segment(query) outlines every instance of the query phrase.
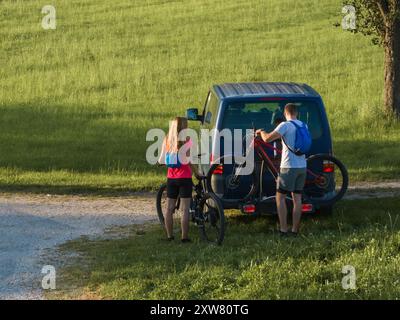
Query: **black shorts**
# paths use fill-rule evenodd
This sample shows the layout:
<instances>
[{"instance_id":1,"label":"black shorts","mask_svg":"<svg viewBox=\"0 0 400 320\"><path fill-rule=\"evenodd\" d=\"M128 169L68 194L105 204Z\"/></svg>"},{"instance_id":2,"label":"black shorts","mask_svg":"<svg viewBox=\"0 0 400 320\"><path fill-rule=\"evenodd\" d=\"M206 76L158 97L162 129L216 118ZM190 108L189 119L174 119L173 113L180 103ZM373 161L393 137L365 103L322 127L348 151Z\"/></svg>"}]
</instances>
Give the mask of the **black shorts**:
<instances>
[{"instance_id":1,"label":"black shorts","mask_svg":"<svg viewBox=\"0 0 400 320\"><path fill-rule=\"evenodd\" d=\"M177 199L179 194L180 199L181 198L191 198L192 196L192 188L193 184L191 178L184 178L180 179L167 179L167 197L171 199Z\"/></svg>"}]
</instances>

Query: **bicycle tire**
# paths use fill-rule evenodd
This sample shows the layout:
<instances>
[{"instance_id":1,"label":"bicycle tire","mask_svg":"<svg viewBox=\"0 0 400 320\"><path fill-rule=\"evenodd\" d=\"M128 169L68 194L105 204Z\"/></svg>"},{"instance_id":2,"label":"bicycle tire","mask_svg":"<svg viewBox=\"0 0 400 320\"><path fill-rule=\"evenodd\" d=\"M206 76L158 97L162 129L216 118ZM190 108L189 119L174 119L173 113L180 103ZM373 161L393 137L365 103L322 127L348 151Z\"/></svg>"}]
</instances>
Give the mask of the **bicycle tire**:
<instances>
[{"instance_id":1,"label":"bicycle tire","mask_svg":"<svg viewBox=\"0 0 400 320\"><path fill-rule=\"evenodd\" d=\"M321 162L327 161L332 163L339 168L342 182L340 187L338 191L336 192L335 196L329 199L319 198L311 198L307 193L307 188L305 188L304 192L309 201L315 204L322 206L331 206L343 198L348 188L349 180L347 169L341 161L335 157L327 154L317 154L310 156L307 160L307 167L309 168L314 160L315 161Z\"/></svg>"},{"instance_id":2,"label":"bicycle tire","mask_svg":"<svg viewBox=\"0 0 400 320\"><path fill-rule=\"evenodd\" d=\"M215 172L220 166L222 162L222 166L225 160L229 158L234 158L231 156L225 156L220 159L219 163L216 163L211 166L208 172L206 177L206 181L207 191L214 194L219 200L223 204L235 204L241 202L246 202L257 192L259 184L259 180L256 173L254 169L251 175L251 179L250 190L244 196L239 199L232 199L224 198L223 196L219 196L219 193L214 190L212 184L212 180Z\"/></svg>"},{"instance_id":3,"label":"bicycle tire","mask_svg":"<svg viewBox=\"0 0 400 320\"><path fill-rule=\"evenodd\" d=\"M208 200L212 200L216 207L218 214L216 218L219 220L220 225L216 239L211 240L207 234L206 227L205 223L210 223L210 226L213 222L212 219L205 220L202 226L199 227L200 234L203 239L209 242L214 243L218 245L221 245L224 239L225 231L225 221L224 210L221 202L215 194L211 193L205 193L201 199L198 206L199 210L203 209Z\"/></svg>"},{"instance_id":4,"label":"bicycle tire","mask_svg":"<svg viewBox=\"0 0 400 320\"><path fill-rule=\"evenodd\" d=\"M159 189L157 193L156 200L156 204L157 214L159 221L163 228L165 225L165 221L164 219L165 213L163 209L162 201L164 194L166 191L167 186L166 184L162 184ZM175 210L179 209L180 205L180 198L178 197L176 204Z\"/></svg>"},{"instance_id":5,"label":"bicycle tire","mask_svg":"<svg viewBox=\"0 0 400 320\"><path fill-rule=\"evenodd\" d=\"M163 193L165 192L166 188L166 184L162 184L159 189L157 193L156 200L156 205L158 218L160 222L160 223L164 228L165 223L164 216L164 214L162 206L162 201Z\"/></svg>"}]
</instances>

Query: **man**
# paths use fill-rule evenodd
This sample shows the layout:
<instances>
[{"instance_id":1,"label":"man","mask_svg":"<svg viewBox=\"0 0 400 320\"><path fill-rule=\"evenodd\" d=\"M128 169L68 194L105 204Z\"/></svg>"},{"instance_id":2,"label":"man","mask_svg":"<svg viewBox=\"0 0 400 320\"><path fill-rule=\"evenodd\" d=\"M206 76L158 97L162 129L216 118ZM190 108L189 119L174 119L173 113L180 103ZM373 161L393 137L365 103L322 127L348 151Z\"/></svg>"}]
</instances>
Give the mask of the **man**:
<instances>
[{"instance_id":1,"label":"man","mask_svg":"<svg viewBox=\"0 0 400 320\"><path fill-rule=\"evenodd\" d=\"M291 193L293 201L293 222L291 234L298 235L302 211L302 193L306 178L306 167L307 167L305 155L298 156L289 149L294 149L296 137L296 126L289 121L295 121L298 125L302 125L301 121L297 120L298 112L296 104L288 103L284 109L284 114L287 121L279 124L273 132L269 133L262 130L257 130L257 134L266 142L271 142L281 138L284 141L283 145L280 172L277 182L276 202L280 224L280 234L284 236L288 235L287 216L286 195Z\"/></svg>"}]
</instances>

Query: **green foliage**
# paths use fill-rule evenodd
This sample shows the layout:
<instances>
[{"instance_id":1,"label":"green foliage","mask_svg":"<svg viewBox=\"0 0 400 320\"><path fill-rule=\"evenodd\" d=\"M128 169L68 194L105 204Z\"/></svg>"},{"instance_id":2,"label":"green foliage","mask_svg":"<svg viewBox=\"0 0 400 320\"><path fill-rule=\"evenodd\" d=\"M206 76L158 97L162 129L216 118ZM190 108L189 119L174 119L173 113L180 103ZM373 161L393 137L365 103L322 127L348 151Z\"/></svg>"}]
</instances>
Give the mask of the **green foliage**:
<instances>
[{"instance_id":1,"label":"green foliage","mask_svg":"<svg viewBox=\"0 0 400 320\"><path fill-rule=\"evenodd\" d=\"M357 16L357 28L351 32L357 33L359 32L368 36L374 36L372 40L374 44L384 44L386 32L392 20L400 18L400 0L350 0L343 3L346 5L351 5L356 8Z\"/></svg>"},{"instance_id":2,"label":"green foliage","mask_svg":"<svg viewBox=\"0 0 400 320\"><path fill-rule=\"evenodd\" d=\"M77 297L89 293L92 298L129 299L395 299L399 298L400 230L400 199L394 198L341 202L332 217L305 218L301 237L293 239L281 239L276 232L275 220L271 217L254 220L246 216L229 215L226 240L221 247L207 245L198 239L198 231L194 226L190 233L195 243L181 245L177 240L171 243L162 240L163 235L160 226L150 226L143 232L135 232L138 227L132 226L129 238L114 240L94 240L82 239L68 243L61 248L61 253L77 257L71 260L69 265L58 271L56 298ZM356 271L356 289L347 291L342 288L342 268L346 265L353 265Z\"/></svg>"},{"instance_id":3,"label":"green foliage","mask_svg":"<svg viewBox=\"0 0 400 320\"><path fill-rule=\"evenodd\" d=\"M372 40L374 44L379 44L383 42L385 31L385 27L382 16L379 9L378 5L378 1L362 0L352 0L348 1L345 1L344 4L353 6L356 8L357 22L357 28L351 31L355 33L359 32L365 35L370 36L374 36Z\"/></svg>"}]
</instances>

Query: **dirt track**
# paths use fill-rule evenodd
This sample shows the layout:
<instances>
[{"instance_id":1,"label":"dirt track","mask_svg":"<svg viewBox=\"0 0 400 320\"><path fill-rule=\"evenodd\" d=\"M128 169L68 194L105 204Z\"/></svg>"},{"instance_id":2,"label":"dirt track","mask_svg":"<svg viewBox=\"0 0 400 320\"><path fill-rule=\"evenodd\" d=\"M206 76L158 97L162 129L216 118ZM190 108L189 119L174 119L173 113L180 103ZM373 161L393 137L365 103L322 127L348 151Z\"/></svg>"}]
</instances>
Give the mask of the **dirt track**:
<instances>
[{"instance_id":1,"label":"dirt track","mask_svg":"<svg viewBox=\"0 0 400 320\"><path fill-rule=\"evenodd\" d=\"M41 269L45 262L42 258L44 252L66 241L83 236L89 236L102 235L108 227L143 223L156 219L154 194L143 194L132 197L96 198L73 196L57 196L35 195L25 194L27 195L0 195L0 299L39 299L43 297L40 287ZM400 196L400 182L383 183L362 184L350 187L346 199L357 199Z\"/></svg>"},{"instance_id":2,"label":"dirt track","mask_svg":"<svg viewBox=\"0 0 400 320\"><path fill-rule=\"evenodd\" d=\"M88 236L101 235L108 227L143 223L156 218L153 198L144 195L139 198L85 198L72 196L3 195L0 198L0 299L38 299L42 298L41 285L41 270L45 262L40 259L45 251L67 241L84 235Z\"/></svg>"}]
</instances>

